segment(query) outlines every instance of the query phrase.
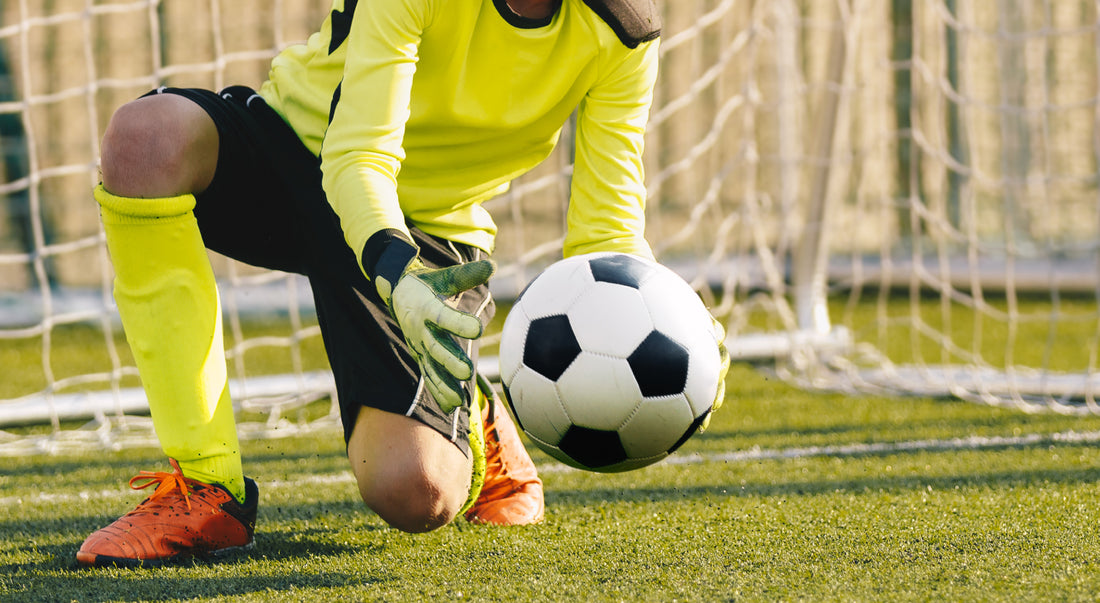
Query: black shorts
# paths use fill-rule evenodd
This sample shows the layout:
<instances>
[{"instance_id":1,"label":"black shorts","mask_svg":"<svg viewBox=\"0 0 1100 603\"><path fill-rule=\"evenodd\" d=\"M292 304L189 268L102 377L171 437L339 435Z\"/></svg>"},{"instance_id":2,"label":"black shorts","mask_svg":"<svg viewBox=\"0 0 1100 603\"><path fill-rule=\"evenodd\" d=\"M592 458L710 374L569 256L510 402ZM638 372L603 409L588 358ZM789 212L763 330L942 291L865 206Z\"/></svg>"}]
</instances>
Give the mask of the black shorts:
<instances>
[{"instance_id":1,"label":"black shorts","mask_svg":"<svg viewBox=\"0 0 1100 603\"><path fill-rule=\"evenodd\" d=\"M219 156L215 176L208 189L198 196L195 213L205 244L210 249L247 264L306 275L311 285L325 348L335 379L345 437L348 441L361 405L413 417L434 428L468 454L469 407L464 407L447 416L422 384L419 368L401 333L372 284L364 276L321 186L320 160L304 146L289 125L250 88L237 86L215 93L209 90L162 88L150 93L175 93L200 105L212 118L219 132ZM483 250L434 237L410 226L422 260L427 266L442 267L487 257ZM462 294L456 302L460 309L479 316L486 327L496 308L485 284ZM477 342L457 339L476 362Z\"/></svg>"}]
</instances>

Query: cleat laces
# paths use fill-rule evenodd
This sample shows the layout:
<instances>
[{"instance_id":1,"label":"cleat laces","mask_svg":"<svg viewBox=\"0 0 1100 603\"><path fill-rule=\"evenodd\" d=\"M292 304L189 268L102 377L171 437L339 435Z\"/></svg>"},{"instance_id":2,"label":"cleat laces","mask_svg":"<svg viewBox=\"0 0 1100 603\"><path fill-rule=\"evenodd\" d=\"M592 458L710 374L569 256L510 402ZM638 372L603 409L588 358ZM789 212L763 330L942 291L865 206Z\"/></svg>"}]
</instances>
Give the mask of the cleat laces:
<instances>
[{"instance_id":1,"label":"cleat laces","mask_svg":"<svg viewBox=\"0 0 1100 603\"><path fill-rule=\"evenodd\" d=\"M156 488L146 501L150 503L170 494L178 489L183 496L189 510L191 510L190 493L186 481L176 460L170 458L169 462L173 469L172 473L159 471L140 471L140 473L129 480L129 487L135 490L141 490L156 484Z\"/></svg>"}]
</instances>

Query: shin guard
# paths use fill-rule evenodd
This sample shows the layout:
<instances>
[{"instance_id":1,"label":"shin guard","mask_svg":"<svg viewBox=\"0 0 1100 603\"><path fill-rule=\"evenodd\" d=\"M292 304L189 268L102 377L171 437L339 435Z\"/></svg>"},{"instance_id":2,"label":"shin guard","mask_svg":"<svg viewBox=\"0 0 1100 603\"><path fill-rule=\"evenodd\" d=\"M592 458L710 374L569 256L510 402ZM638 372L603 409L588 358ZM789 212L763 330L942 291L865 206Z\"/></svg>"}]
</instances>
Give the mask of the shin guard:
<instances>
[{"instance_id":1,"label":"shin guard","mask_svg":"<svg viewBox=\"0 0 1100 603\"><path fill-rule=\"evenodd\" d=\"M115 271L114 295L127 337L148 398L153 422L164 453L177 460L185 476L202 482L223 484L238 500L244 500L244 481L233 409L229 395L221 325L220 304L213 272L193 212L195 198L189 194L159 199L136 199L112 195L100 185L94 191L101 213L108 248Z\"/></svg>"}]
</instances>

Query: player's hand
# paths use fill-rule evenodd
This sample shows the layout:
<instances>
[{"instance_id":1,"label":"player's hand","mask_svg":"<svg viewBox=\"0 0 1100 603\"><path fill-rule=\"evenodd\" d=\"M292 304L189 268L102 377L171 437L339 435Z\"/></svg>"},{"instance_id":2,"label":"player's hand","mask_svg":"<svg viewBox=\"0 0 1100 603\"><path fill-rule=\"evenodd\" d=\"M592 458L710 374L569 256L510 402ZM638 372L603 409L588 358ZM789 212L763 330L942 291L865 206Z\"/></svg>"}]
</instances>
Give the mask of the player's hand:
<instances>
[{"instance_id":1,"label":"player's hand","mask_svg":"<svg viewBox=\"0 0 1100 603\"><path fill-rule=\"evenodd\" d=\"M717 319L712 316L712 320L713 328L720 355L720 365L718 385L715 399L710 413L704 420L699 430L700 432L705 430L709 425L713 413L717 411L724 401L725 395L725 381L730 365L730 356L725 342L726 336L726 332L723 326Z\"/></svg>"},{"instance_id":2,"label":"player's hand","mask_svg":"<svg viewBox=\"0 0 1100 603\"><path fill-rule=\"evenodd\" d=\"M495 264L490 260L481 260L440 269L430 269L414 258L406 267L391 290L388 283L378 279L376 286L402 330L406 341L418 361L426 386L445 413L449 413L463 404L468 393L462 383L473 377L473 363L452 336L475 340L482 335L483 325L477 316L455 309L446 299L486 283L495 270Z\"/></svg>"}]
</instances>

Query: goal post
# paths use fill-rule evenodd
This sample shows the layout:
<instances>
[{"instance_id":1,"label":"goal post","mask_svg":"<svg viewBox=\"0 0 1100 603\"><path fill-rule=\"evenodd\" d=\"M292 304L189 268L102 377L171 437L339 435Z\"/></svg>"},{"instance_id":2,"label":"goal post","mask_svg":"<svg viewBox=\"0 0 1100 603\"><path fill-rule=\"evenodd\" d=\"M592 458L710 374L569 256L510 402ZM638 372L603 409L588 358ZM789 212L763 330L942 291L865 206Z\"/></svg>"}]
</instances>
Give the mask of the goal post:
<instances>
[{"instance_id":1,"label":"goal post","mask_svg":"<svg viewBox=\"0 0 1100 603\"><path fill-rule=\"evenodd\" d=\"M661 68L646 144L647 234L659 259L685 277L727 327L732 356L811 390L954 397L1036 411L1095 413L1100 341L1100 61L1100 21L1095 3L1004 0L997 3L768 0L679 0L664 2ZM114 108L157 85L220 87L237 83L259 86L276 51L309 35L330 11L330 0L19 0L0 4L0 402L0 454L23 454L92 446L112 447L154 442L139 381L111 297L112 272L90 189L97 182L98 141ZM244 437L273 437L338 426L332 379L327 369L308 285L301 277L253 269L211 253L222 296L231 387ZM560 254L571 169L568 127L558 152L486 206L500 227L493 293L504 303ZM499 334L488 332L481 353L491 373Z\"/></svg>"}]
</instances>

